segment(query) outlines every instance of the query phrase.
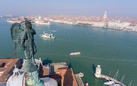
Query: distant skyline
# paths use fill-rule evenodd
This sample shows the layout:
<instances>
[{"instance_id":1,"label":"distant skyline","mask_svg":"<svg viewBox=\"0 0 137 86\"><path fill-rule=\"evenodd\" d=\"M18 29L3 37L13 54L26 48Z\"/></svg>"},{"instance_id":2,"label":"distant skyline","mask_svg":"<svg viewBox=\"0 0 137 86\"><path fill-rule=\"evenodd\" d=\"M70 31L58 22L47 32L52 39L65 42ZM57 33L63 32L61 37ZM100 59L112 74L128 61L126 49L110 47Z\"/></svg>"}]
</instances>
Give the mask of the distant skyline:
<instances>
[{"instance_id":1,"label":"distant skyline","mask_svg":"<svg viewBox=\"0 0 137 86\"><path fill-rule=\"evenodd\" d=\"M130 17L137 18L137 4L136 6L137 0L0 0L1 5L0 6L0 15L10 15L8 14L20 16L41 15L66 15L83 16L103 16L105 11L107 11L108 16L113 17Z\"/></svg>"}]
</instances>

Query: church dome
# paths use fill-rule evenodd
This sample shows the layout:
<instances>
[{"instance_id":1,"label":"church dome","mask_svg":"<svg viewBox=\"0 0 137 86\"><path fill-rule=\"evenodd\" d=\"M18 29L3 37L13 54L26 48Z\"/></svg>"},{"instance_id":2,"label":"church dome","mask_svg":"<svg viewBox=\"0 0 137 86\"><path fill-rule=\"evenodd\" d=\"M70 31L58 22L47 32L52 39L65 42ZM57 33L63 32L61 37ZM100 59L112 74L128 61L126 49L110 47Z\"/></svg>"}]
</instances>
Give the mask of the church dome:
<instances>
[{"instance_id":1,"label":"church dome","mask_svg":"<svg viewBox=\"0 0 137 86\"><path fill-rule=\"evenodd\" d=\"M57 83L57 81L55 79L51 78L41 78L42 81L44 81L44 85L47 86L58 86Z\"/></svg>"},{"instance_id":2,"label":"church dome","mask_svg":"<svg viewBox=\"0 0 137 86\"><path fill-rule=\"evenodd\" d=\"M6 84L6 86L24 86L24 85L23 81L25 77L24 78L24 73L23 72L19 72L21 71L17 68L15 68L12 75L10 76ZM24 82L25 82L25 81L24 80Z\"/></svg>"}]
</instances>

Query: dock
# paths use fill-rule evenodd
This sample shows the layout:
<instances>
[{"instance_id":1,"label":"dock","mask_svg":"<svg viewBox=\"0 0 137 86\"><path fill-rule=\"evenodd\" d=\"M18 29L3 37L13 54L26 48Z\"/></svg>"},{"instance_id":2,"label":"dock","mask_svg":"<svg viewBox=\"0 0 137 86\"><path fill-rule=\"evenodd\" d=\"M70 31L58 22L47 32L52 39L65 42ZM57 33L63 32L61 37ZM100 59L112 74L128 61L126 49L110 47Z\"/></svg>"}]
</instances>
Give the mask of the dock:
<instances>
[{"instance_id":1,"label":"dock","mask_svg":"<svg viewBox=\"0 0 137 86\"><path fill-rule=\"evenodd\" d=\"M99 64L96 68L96 70L95 74L94 74L96 78L98 78L105 79L109 81L113 81L117 84L119 84L123 86L128 86L126 85L122 82L116 79L106 75L102 74L101 73L101 68Z\"/></svg>"},{"instance_id":2,"label":"dock","mask_svg":"<svg viewBox=\"0 0 137 86\"><path fill-rule=\"evenodd\" d=\"M84 84L81 78L85 75L82 73L78 73L80 74L75 74L75 77L78 84L78 86L84 86Z\"/></svg>"},{"instance_id":3,"label":"dock","mask_svg":"<svg viewBox=\"0 0 137 86\"><path fill-rule=\"evenodd\" d=\"M113 78L109 76L102 74L101 73L100 77L97 78L103 78L109 81L110 79L110 81L114 81L114 82L122 85L123 86L128 86L126 85L120 81Z\"/></svg>"}]
</instances>

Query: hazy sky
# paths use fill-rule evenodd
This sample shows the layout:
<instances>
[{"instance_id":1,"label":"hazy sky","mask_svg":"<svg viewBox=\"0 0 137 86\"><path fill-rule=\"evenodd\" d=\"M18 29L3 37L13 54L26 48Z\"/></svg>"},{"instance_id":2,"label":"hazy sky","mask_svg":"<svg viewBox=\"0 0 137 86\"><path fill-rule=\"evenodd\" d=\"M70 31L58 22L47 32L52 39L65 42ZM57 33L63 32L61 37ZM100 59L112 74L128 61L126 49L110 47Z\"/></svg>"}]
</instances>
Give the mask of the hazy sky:
<instances>
[{"instance_id":1,"label":"hazy sky","mask_svg":"<svg viewBox=\"0 0 137 86\"><path fill-rule=\"evenodd\" d=\"M103 16L105 11L107 11L108 15L108 16L119 17L119 16L124 17L136 17L137 19L137 0L0 0L0 15L7 15L9 14L21 16L23 15L27 16L25 15L75 15L92 16Z\"/></svg>"}]
</instances>

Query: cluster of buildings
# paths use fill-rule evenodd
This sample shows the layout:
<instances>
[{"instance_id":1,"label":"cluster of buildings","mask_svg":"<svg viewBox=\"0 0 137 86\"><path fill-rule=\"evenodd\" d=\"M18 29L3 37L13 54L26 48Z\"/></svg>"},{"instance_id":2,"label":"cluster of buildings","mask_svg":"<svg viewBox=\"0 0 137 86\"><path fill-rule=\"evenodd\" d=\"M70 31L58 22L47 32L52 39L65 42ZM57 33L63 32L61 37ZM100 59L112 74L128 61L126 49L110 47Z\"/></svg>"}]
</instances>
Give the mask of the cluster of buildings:
<instances>
[{"instance_id":1,"label":"cluster of buildings","mask_svg":"<svg viewBox=\"0 0 137 86\"><path fill-rule=\"evenodd\" d=\"M85 25L95 27L108 28L121 30L128 31L136 31L137 33L137 19L127 18L129 17L125 18L120 18L114 17L116 18L110 17L108 19L107 14L107 13L105 10L105 13L103 17L98 17L92 16L88 17L90 16L46 16L44 19L48 21L55 22L63 23L68 24L72 24Z\"/></svg>"},{"instance_id":2,"label":"cluster of buildings","mask_svg":"<svg viewBox=\"0 0 137 86\"><path fill-rule=\"evenodd\" d=\"M35 61L38 65L39 76L41 80L45 80L45 86L84 86L83 82L81 78L82 77L85 75L83 73L75 74L73 72L72 68L69 68L65 62L57 63L50 63L43 65L43 64L41 60L42 59L35 59ZM26 62L26 60L23 60L23 62L21 65L20 59L0 59L0 86L26 86L25 78L25 74L23 75L22 75L24 71L24 66ZM18 77L22 76L21 77L21 78ZM16 68L15 66L16 64Z\"/></svg>"},{"instance_id":3,"label":"cluster of buildings","mask_svg":"<svg viewBox=\"0 0 137 86\"><path fill-rule=\"evenodd\" d=\"M53 15L49 16L29 16L25 17L29 19L30 20L31 20L32 23L37 24L50 25L50 22L54 22L67 24L80 25L84 25L94 27L108 28L121 30L128 31L133 31L137 32L137 19L130 18L126 17L125 18L121 17L107 17L107 13L106 10L103 17L99 16L98 17L96 16L62 16L64 15L57 16ZM7 22L11 22L12 23L16 22L20 23L20 22L24 21L24 17L23 16L21 17L15 18L11 18L7 19Z\"/></svg>"},{"instance_id":4,"label":"cluster of buildings","mask_svg":"<svg viewBox=\"0 0 137 86\"><path fill-rule=\"evenodd\" d=\"M50 25L50 22L46 21L40 16L37 16L33 17L35 16L26 17L20 16L22 17L15 18L11 18L7 19L7 22L12 23L21 23L25 20L23 19L26 18L34 24L46 25Z\"/></svg>"}]
</instances>

